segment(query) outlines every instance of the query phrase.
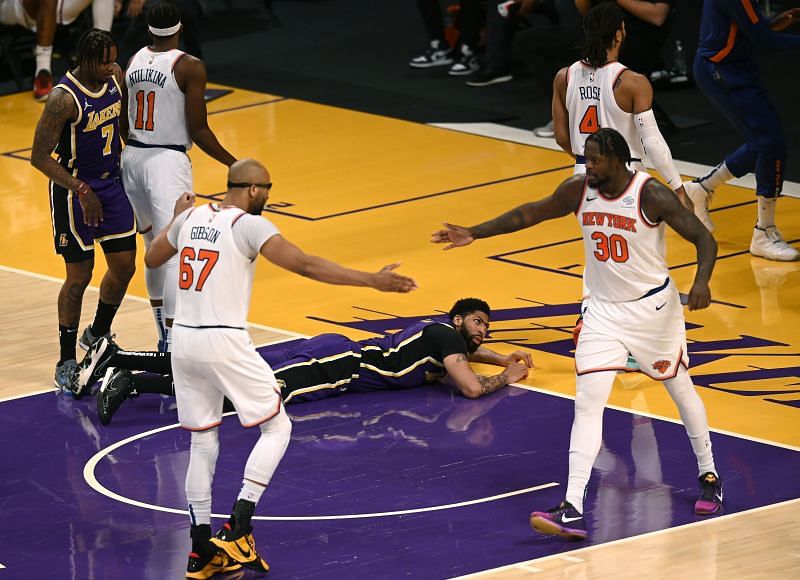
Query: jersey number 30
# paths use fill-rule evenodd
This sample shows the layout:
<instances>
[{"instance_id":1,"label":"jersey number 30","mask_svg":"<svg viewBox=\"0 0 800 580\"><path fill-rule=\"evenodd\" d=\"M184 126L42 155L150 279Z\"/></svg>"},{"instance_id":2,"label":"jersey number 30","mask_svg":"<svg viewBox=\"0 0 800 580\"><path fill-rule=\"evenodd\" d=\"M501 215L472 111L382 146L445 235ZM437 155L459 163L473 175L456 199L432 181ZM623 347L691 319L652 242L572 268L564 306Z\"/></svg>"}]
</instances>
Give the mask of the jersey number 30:
<instances>
[{"instance_id":1,"label":"jersey number 30","mask_svg":"<svg viewBox=\"0 0 800 580\"><path fill-rule=\"evenodd\" d=\"M190 290L195 281L194 270L192 266L192 262L199 261L203 261L204 263L194 286L195 291L201 292L207 279L217 262L219 257L219 252L205 249L200 249L197 253L193 247L184 247L180 254L179 271L179 288L183 290Z\"/></svg>"},{"instance_id":2,"label":"jersey number 30","mask_svg":"<svg viewBox=\"0 0 800 580\"><path fill-rule=\"evenodd\" d=\"M134 126L136 130L154 131L154 121L155 91L152 91L145 94L145 91L141 90L136 93L136 114Z\"/></svg>"},{"instance_id":3,"label":"jersey number 30","mask_svg":"<svg viewBox=\"0 0 800 580\"><path fill-rule=\"evenodd\" d=\"M616 234L609 236L601 232L593 232L591 238L596 244L594 254L595 258L600 261L605 262L610 259L615 262L622 263L628 261L629 257L629 251L626 239L620 235Z\"/></svg>"}]
</instances>

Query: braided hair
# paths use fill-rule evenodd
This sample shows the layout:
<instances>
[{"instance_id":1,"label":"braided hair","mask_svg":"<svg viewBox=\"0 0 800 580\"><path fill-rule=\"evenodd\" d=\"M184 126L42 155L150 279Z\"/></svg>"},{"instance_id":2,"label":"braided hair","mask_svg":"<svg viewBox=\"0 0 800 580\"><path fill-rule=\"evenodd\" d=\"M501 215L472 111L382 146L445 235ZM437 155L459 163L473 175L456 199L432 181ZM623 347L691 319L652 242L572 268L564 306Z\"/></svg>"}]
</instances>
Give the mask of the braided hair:
<instances>
[{"instance_id":1,"label":"braided hair","mask_svg":"<svg viewBox=\"0 0 800 580\"><path fill-rule=\"evenodd\" d=\"M593 67L598 68L606 64L607 60L607 50L613 45L616 31L621 28L624 16L622 10L614 3L602 3L591 9L583 18L583 28L585 35L585 43L583 49L582 58Z\"/></svg>"},{"instance_id":2,"label":"braided hair","mask_svg":"<svg viewBox=\"0 0 800 580\"><path fill-rule=\"evenodd\" d=\"M631 159L630 149L624 137L616 130L609 128L601 128L596 132L588 136L585 143L593 142L597 143L601 155L606 156L610 154L619 159L623 164L627 164Z\"/></svg>"},{"instance_id":3,"label":"braided hair","mask_svg":"<svg viewBox=\"0 0 800 580\"><path fill-rule=\"evenodd\" d=\"M109 60L111 48L119 49L116 40L110 32L94 28L88 30L81 35L78 41L76 61L78 66L86 68L93 68Z\"/></svg>"},{"instance_id":4,"label":"braided hair","mask_svg":"<svg viewBox=\"0 0 800 580\"><path fill-rule=\"evenodd\" d=\"M146 17L146 22L150 27L162 29L170 28L178 24L181 19L181 11L177 4L168 0L161 0L148 9Z\"/></svg>"}]
</instances>

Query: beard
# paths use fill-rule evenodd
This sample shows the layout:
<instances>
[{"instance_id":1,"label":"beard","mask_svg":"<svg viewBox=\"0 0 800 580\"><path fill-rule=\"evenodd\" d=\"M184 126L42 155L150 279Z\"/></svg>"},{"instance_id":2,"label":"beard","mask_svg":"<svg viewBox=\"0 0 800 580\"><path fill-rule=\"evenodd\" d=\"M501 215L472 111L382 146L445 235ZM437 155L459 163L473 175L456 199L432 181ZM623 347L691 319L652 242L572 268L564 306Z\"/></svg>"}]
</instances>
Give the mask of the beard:
<instances>
[{"instance_id":1,"label":"beard","mask_svg":"<svg viewBox=\"0 0 800 580\"><path fill-rule=\"evenodd\" d=\"M469 354L473 353L481 346L482 340L476 344L472 339L479 335L471 335L463 325L459 331L459 333L464 340L466 344L467 350Z\"/></svg>"},{"instance_id":2,"label":"beard","mask_svg":"<svg viewBox=\"0 0 800 580\"><path fill-rule=\"evenodd\" d=\"M248 213L252 215L261 215L264 209L267 200L267 196L266 195L255 198L248 209Z\"/></svg>"},{"instance_id":3,"label":"beard","mask_svg":"<svg viewBox=\"0 0 800 580\"><path fill-rule=\"evenodd\" d=\"M599 189L609 181L608 177L603 178L599 178L593 174L591 175L587 175L587 183L591 188L595 189Z\"/></svg>"}]
</instances>

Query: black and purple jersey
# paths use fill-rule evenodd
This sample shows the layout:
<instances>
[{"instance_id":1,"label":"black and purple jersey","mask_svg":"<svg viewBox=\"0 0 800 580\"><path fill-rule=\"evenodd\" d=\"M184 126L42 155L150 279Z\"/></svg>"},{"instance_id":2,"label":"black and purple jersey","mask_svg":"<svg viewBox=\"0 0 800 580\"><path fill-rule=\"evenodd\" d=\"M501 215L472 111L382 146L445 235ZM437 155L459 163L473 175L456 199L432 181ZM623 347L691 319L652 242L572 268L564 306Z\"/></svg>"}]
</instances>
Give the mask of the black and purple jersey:
<instances>
[{"instance_id":1,"label":"black and purple jersey","mask_svg":"<svg viewBox=\"0 0 800 580\"><path fill-rule=\"evenodd\" d=\"M299 402L334 396L346 391L363 392L378 390L397 390L417 387L439 381L446 373L443 360L450 354L467 354L467 343L449 322L427 321L414 324L396 333L356 342L340 334L324 334L296 342L281 350L262 350L262 355L275 372L275 376L283 382L282 395L285 402Z\"/></svg>"},{"instance_id":2,"label":"black and purple jersey","mask_svg":"<svg viewBox=\"0 0 800 580\"><path fill-rule=\"evenodd\" d=\"M72 174L82 180L100 179L104 180L118 176L121 147L119 121L121 110L121 92L115 76L110 77L98 92L92 92L85 87L68 71L55 87L64 90L72 96L78 108L78 119L65 125L55 150L60 164Z\"/></svg>"}]
</instances>

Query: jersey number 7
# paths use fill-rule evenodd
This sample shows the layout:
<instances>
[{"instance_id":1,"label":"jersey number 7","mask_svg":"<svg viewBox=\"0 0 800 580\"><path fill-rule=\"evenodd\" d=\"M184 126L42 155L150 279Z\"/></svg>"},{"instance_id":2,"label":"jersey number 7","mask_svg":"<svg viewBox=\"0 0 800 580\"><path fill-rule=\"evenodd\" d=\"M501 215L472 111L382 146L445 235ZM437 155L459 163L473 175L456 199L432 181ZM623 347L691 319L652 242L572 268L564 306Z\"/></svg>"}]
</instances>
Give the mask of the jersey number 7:
<instances>
[{"instance_id":1,"label":"jersey number 7","mask_svg":"<svg viewBox=\"0 0 800 580\"><path fill-rule=\"evenodd\" d=\"M202 291L204 284L217 262L219 257L219 251L204 249L200 249L197 253L193 247L184 247L180 254L179 267L179 288L183 290L188 290L194 285L194 270L192 266L192 262L199 261L204 261L203 265L194 288L198 292Z\"/></svg>"}]
</instances>

